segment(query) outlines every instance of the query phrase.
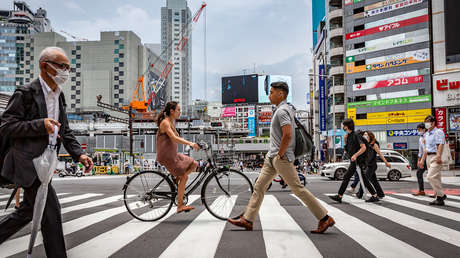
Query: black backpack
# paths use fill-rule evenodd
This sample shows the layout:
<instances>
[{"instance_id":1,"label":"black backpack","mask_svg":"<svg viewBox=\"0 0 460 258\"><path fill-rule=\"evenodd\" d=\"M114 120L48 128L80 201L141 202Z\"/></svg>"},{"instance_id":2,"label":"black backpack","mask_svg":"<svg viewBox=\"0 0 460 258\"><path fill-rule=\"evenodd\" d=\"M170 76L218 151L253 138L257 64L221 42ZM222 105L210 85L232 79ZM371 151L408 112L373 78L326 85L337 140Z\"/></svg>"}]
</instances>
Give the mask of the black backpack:
<instances>
[{"instance_id":1,"label":"black backpack","mask_svg":"<svg viewBox=\"0 0 460 258\"><path fill-rule=\"evenodd\" d=\"M296 125L295 130L295 147L294 154L296 159L303 156L307 154L311 154L313 150L313 141L311 135L309 134L304 126L294 115L294 120ZM291 104L291 108L295 111L295 107Z\"/></svg>"}]
</instances>

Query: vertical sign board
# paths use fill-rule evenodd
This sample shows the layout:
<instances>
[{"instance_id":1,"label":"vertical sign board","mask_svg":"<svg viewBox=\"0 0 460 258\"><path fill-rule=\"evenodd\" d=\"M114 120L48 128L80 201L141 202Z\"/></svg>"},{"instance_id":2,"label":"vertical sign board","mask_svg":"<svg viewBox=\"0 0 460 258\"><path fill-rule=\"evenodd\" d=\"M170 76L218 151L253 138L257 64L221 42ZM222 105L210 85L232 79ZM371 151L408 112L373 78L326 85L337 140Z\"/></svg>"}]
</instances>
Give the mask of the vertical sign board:
<instances>
[{"instance_id":1,"label":"vertical sign board","mask_svg":"<svg viewBox=\"0 0 460 258\"><path fill-rule=\"evenodd\" d=\"M447 131L446 120L447 117L446 112L446 108L436 108L435 110L437 125L437 127L443 131L446 136Z\"/></svg>"},{"instance_id":2,"label":"vertical sign board","mask_svg":"<svg viewBox=\"0 0 460 258\"><path fill-rule=\"evenodd\" d=\"M325 75L325 66L320 64L319 69L319 92L320 118L320 124L319 122L320 131L326 131L326 87L324 75Z\"/></svg>"},{"instance_id":3,"label":"vertical sign board","mask_svg":"<svg viewBox=\"0 0 460 258\"><path fill-rule=\"evenodd\" d=\"M249 132L248 136L252 136L254 137L256 136L255 131L255 108L254 106L250 106L248 110L248 130Z\"/></svg>"}]
</instances>

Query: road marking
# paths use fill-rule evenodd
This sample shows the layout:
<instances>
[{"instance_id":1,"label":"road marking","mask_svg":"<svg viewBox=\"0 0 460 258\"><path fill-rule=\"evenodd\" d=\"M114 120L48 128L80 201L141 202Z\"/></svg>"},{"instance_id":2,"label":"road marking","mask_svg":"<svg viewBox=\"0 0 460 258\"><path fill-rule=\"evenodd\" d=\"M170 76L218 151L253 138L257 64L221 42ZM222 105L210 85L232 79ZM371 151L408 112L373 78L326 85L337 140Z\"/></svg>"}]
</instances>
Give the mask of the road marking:
<instances>
[{"instance_id":1,"label":"road marking","mask_svg":"<svg viewBox=\"0 0 460 258\"><path fill-rule=\"evenodd\" d=\"M7 199L6 201L4 201L0 202L0 205L6 205L8 201ZM57 196L63 196L68 194L70 193L58 193ZM14 199L13 198L12 203L14 203ZM61 200L60 203L62 203ZM22 199L22 194L21 197ZM8 197L9 199L9 196ZM4 207L3 208L4 210Z\"/></svg>"},{"instance_id":2,"label":"road marking","mask_svg":"<svg viewBox=\"0 0 460 258\"><path fill-rule=\"evenodd\" d=\"M124 206L114 208L98 212L75 219L65 223L63 223L64 236L72 233L83 229L94 224L104 221L116 215L126 212L125 206ZM13 255L27 250L27 244L30 238L30 234L24 236L13 239L3 243L0 249L0 257L5 257ZM38 234L34 246L37 246L43 243L42 235Z\"/></svg>"},{"instance_id":3,"label":"road marking","mask_svg":"<svg viewBox=\"0 0 460 258\"><path fill-rule=\"evenodd\" d=\"M112 255L126 245L133 241L146 232L152 229L171 216L176 213L176 209L172 208L162 219L152 222L144 222L134 219L126 223L121 225L114 229L97 236L67 251L68 256L74 258L83 257L81 258L92 257L107 257ZM198 199L200 195L191 195L189 198L189 203L192 203ZM144 214L152 213L154 211L151 211ZM100 244L102 243L109 243L107 244Z\"/></svg>"},{"instance_id":4,"label":"road marking","mask_svg":"<svg viewBox=\"0 0 460 258\"><path fill-rule=\"evenodd\" d=\"M61 214L65 214L66 213L83 209L92 208L110 203L118 201L124 196L121 195L116 195L118 196L113 196L106 198L93 201L86 203L81 204L68 207L64 208L61 209Z\"/></svg>"},{"instance_id":5,"label":"road marking","mask_svg":"<svg viewBox=\"0 0 460 258\"><path fill-rule=\"evenodd\" d=\"M333 206L326 203L319 199L317 200L327 209L328 213L336 222L335 227L354 240L364 248L377 257L393 257L397 258L404 257L431 257L431 256L408 244L352 216ZM292 194L291 195L300 201L304 205L302 201L296 196Z\"/></svg>"},{"instance_id":6,"label":"road marking","mask_svg":"<svg viewBox=\"0 0 460 258\"><path fill-rule=\"evenodd\" d=\"M460 232L428 221L424 220L378 205L371 203L366 203L362 200L354 199L344 194L343 200L357 207L375 214L376 215L385 218L403 226L422 233L434 238L441 240L456 246L460 247Z\"/></svg>"},{"instance_id":7,"label":"road marking","mask_svg":"<svg viewBox=\"0 0 460 258\"><path fill-rule=\"evenodd\" d=\"M265 244L267 256L270 258L279 257L322 257L320 252L309 238L304 231L281 205L273 195L266 195L260 209L259 214L261 224L263 231L263 236Z\"/></svg>"},{"instance_id":8,"label":"road marking","mask_svg":"<svg viewBox=\"0 0 460 258\"><path fill-rule=\"evenodd\" d=\"M226 221L219 220L212 215L206 210L205 210L186 228L182 232L168 247L160 256L161 258L174 257L179 257L214 258L217 249L226 224ZM223 214L229 216L237 199L237 195L232 195L230 201L225 203ZM221 205L222 201L226 201L227 197L223 196L220 196L211 204L211 208ZM199 238L200 243L204 245L197 249L197 238Z\"/></svg>"},{"instance_id":9,"label":"road marking","mask_svg":"<svg viewBox=\"0 0 460 258\"><path fill-rule=\"evenodd\" d=\"M394 194L399 196L408 197L414 199L425 201L429 201L430 202L436 200L433 198L431 198L427 196L414 196L411 194ZM458 202L454 202L446 200L443 202L448 206L457 207L455 208L460 208L460 203ZM449 198L449 196L446 197Z\"/></svg>"},{"instance_id":10,"label":"road marking","mask_svg":"<svg viewBox=\"0 0 460 258\"><path fill-rule=\"evenodd\" d=\"M94 193L88 193L86 194L78 195L61 199L59 199L59 202L60 204L64 204L76 201L90 198L98 196L102 196L104 194Z\"/></svg>"},{"instance_id":11,"label":"road marking","mask_svg":"<svg viewBox=\"0 0 460 258\"><path fill-rule=\"evenodd\" d=\"M437 208L433 206L428 206L424 204L421 204L401 199L394 198L387 195L386 195L384 200L382 201L392 203L405 207L406 207L417 210L427 213L442 217L453 220L460 221L460 217L458 213L450 211L443 209Z\"/></svg>"}]
</instances>

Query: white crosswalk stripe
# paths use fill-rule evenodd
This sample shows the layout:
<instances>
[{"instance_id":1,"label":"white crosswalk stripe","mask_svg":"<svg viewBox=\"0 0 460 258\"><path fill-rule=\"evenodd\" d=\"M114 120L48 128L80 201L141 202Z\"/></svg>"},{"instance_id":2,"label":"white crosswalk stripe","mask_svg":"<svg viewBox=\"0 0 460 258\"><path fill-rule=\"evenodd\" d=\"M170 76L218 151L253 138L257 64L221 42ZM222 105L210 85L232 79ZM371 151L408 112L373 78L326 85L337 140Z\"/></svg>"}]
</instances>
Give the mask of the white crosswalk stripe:
<instances>
[{"instance_id":1,"label":"white crosswalk stripe","mask_svg":"<svg viewBox=\"0 0 460 258\"><path fill-rule=\"evenodd\" d=\"M8 201L8 198L7 200L0 202L0 206L6 205ZM57 193L58 198L60 196L68 195L70 193ZM12 202L13 204L14 202L14 198ZM22 194L21 196L21 201L22 199ZM8 197L9 199L9 196Z\"/></svg>"},{"instance_id":2,"label":"white crosswalk stripe","mask_svg":"<svg viewBox=\"0 0 460 258\"><path fill-rule=\"evenodd\" d=\"M366 249L377 257L432 257L427 254L387 234L364 222L320 200L318 201L328 210L328 214L336 221L335 227L353 239ZM303 205L303 202L294 195L291 195L297 198Z\"/></svg>"},{"instance_id":3,"label":"white crosswalk stripe","mask_svg":"<svg viewBox=\"0 0 460 258\"><path fill-rule=\"evenodd\" d=\"M320 257L327 256L323 245L318 245L318 241L330 238L331 243L326 246L333 246L339 234L376 257L435 257L425 245L415 242L408 243L403 240L408 238L401 234L401 240L396 231L387 232L384 227L375 226L354 216L350 209L342 209L348 205L352 205L375 220L385 219L386 223L392 223L415 231L419 234L450 244L451 248L460 247L460 231L449 227L449 223L424 220L406 213L410 209L453 221L460 221L460 213L454 211L422 204L415 200L433 200L426 197L417 198L407 194L387 195L381 205L365 202L347 195L343 197L343 205L332 205L319 200L336 222L334 228L328 230L324 236L311 235L304 232L308 230L298 224L298 214L292 209L285 209L283 203L292 203L292 198L297 200L299 206L304 204L293 194L280 198L276 195L266 194L259 212L261 233L249 241L259 241L266 248L262 251L268 257ZM128 213L120 195L110 196L92 193L84 193L60 199L62 203L68 203L68 207L62 208L63 219L69 219L63 223L64 234L66 238L72 233L71 239L80 239L77 245L69 246L68 257L108 257L117 254L125 248L134 248L133 253L147 258L148 253L142 253L143 245L152 244L136 240L147 233L161 238L163 223L171 219L175 220L176 207L172 208L164 218L154 222L141 222L134 218L128 220L124 216L119 224L108 228L104 223L111 221L112 217ZM219 249L224 235L230 233L226 228L228 222L216 219L205 208L201 213L194 215L194 219L184 222L184 227L172 232L170 239L158 253L162 257L215 257ZM7 241L0 245L0 257L6 257L26 251L30 235L26 234ZM232 196L231 201L224 209L229 215L238 196ZM190 195L189 202L199 206L200 195ZM35 246L44 244L40 233L36 241ZM218 198L211 206L221 206ZM87 200L87 202L72 205L71 202ZM105 228L93 236L96 228ZM242 256L246 250L237 250L242 252L235 256ZM79 216L73 216L72 213L78 211ZM347 250L343 250L343 256L347 256ZM197 238L201 246L197 248ZM401 199L407 196L411 199ZM243 232L231 234L246 234ZM87 231L93 232L89 236Z\"/></svg>"},{"instance_id":4,"label":"white crosswalk stripe","mask_svg":"<svg viewBox=\"0 0 460 258\"><path fill-rule=\"evenodd\" d=\"M414 196L411 194L395 194L395 195L407 197L414 199L431 202L432 200L433 202L434 198L431 198L427 196ZM445 205L454 207L459 208L460 208L460 202L457 202L445 200L445 202L444 200ZM448 197L449 199L449 196Z\"/></svg>"}]
</instances>

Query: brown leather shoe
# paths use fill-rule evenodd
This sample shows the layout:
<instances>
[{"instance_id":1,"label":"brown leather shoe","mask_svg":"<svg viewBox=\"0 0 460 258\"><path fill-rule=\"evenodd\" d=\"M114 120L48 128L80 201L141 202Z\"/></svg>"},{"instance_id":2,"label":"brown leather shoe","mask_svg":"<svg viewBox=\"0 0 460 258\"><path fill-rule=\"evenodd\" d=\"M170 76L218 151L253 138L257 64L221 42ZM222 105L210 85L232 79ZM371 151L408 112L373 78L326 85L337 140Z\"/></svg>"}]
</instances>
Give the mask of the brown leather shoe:
<instances>
[{"instance_id":1,"label":"brown leather shoe","mask_svg":"<svg viewBox=\"0 0 460 258\"><path fill-rule=\"evenodd\" d=\"M245 230L250 231L254 230L253 229L253 222L251 222L247 220L241 216L240 218L236 220L234 219L229 218L228 221L230 223L236 226L245 228Z\"/></svg>"},{"instance_id":2,"label":"brown leather shoe","mask_svg":"<svg viewBox=\"0 0 460 258\"><path fill-rule=\"evenodd\" d=\"M329 216L329 218L325 221L323 222L319 221L318 226L319 227L315 230L311 230L311 233L320 234L325 232L328 228L333 226L335 223L334 219L333 218Z\"/></svg>"},{"instance_id":3,"label":"brown leather shoe","mask_svg":"<svg viewBox=\"0 0 460 258\"><path fill-rule=\"evenodd\" d=\"M419 192L412 194L415 196L425 196L426 195L424 191L419 191Z\"/></svg>"}]
</instances>

